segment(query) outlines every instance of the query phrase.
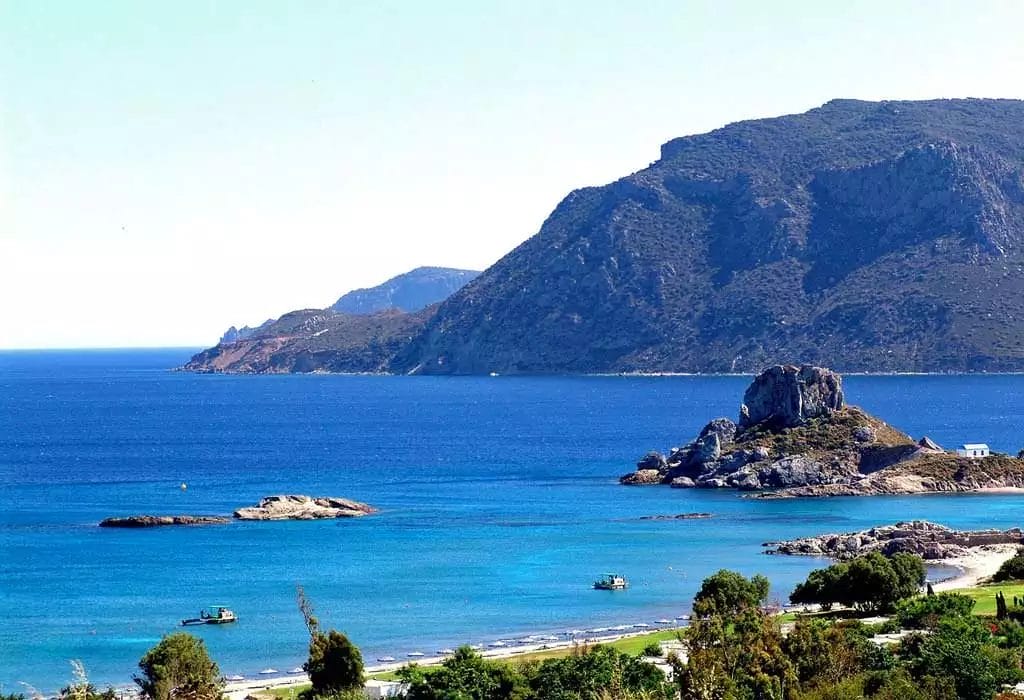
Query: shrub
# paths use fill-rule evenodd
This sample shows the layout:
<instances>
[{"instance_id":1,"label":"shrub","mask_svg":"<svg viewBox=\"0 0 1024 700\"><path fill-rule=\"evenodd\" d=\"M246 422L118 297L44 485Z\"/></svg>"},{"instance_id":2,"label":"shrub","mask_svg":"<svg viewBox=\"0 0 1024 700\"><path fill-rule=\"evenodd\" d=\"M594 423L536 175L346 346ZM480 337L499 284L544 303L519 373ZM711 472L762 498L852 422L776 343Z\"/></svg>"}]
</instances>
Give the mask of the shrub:
<instances>
[{"instance_id":1,"label":"shrub","mask_svg":"<svg viewBox=\"0 0 1024 700\"><path fill-rule=\"evenodd\" d=\"M993 576L993 581L998 582L1013 580L1024 580L1024 554L1019 553L1004 562Z\"/></svg>"},{"instance_id":2,"label":"shrub","mask_svg":"<svg viewBox=\"0 0 1024 700\"><path fill-rule=\"evenodd\" d=\"M954 593L942 593L937 595L921 597L903 601L898 604L895 617L901 627L909 629L931 629L937 627L941 619L952 617L964 617L970 615L975 603L973 599L965 595Z\"/></svg>"},{"instance_id":3,"label":"shrub","mask_svg":"<svg viewBox=\"0 0 1024 700\"><path fill-rule=\"evenodd\" d=\"M663 656L663 652L661 646L658 644L653 642L644 647L642 651L642 656L653 657L659 657Z\"/></svg>"}]
</instances>

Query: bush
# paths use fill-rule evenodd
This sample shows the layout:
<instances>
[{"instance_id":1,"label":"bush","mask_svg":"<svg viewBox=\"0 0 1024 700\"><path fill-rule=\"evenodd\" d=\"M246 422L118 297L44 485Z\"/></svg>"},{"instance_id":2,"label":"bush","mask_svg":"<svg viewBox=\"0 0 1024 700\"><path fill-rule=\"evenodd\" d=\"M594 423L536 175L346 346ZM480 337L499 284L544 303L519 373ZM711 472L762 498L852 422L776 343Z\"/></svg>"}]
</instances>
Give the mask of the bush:
<instances>
[{"instance_id":1,"label":"bush","mask_svg":"<svg viewBox=\"0 0 1024 700\"><path fill-rule=\"evenodd\" d=\"M653 657L659 657L663 656L663 652L661 646L657 643L652 642L643 648L642 652L642 656Z\"/></svg>"},{"instance_id":2,"label":"bush","mask_svg":"<svg viewBox=\"0 0 1024 700\"><path fill-rule=\"evenodd\" d=\"M942 593L934 596L920 597L903 601L898 604L895 617L902 628L911 629L932 629L938 626L941 619L952 617L965 617L970 615L975 603L973 599L965 595L954 593Z\"/></svg>"},{"instance_id":3,"label":"bush","mask_svg":"<svg viewBox=\"0 0 1024 700\"><path fill-rule=\"evenodd\" d=\"M206 700L221 697L221 681L218 666L210 658L202 640L183 632L176 632L166 636L155 646L147 652L138 664L141 674L133 677L143 696L152 700L170 700L174 698L187 698L191 700Z\"/></svg>"},{"instance_id":4,"label":"bush","mask_svg":"<svg viewBox=\"0 0 1024 700\"><path fill-rule=\"evenodd\" d=\"M1019 553L1014 556L1003 563L993 577L993 581L998 582L1013 580L1024 580L1024 554Z\"/></svg>"}]
</instances>

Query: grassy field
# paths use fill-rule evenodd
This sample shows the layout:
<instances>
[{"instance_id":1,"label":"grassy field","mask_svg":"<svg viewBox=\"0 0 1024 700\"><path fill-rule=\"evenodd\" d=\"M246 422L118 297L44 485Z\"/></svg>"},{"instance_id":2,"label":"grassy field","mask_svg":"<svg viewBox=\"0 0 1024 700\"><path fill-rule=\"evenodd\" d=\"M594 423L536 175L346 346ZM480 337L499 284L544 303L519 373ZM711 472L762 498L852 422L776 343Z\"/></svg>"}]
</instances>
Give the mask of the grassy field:
<instances>
[{"instance_id":1,"label":"grassy field","mask_svg":"<svg viewBox=\"0 0 1024 700\"><path fill-rule=\"evenodd\" d=\"M1024 597L1024 582L1015 581L999 584L990 584L973 588L959 589L954 592L969 596L976 601L973 611L974 615L995 616L996 606L995 600L997 592L1002 591L1009 605L1012 605L1013 596Z\"/></svg>"}]
</instances>

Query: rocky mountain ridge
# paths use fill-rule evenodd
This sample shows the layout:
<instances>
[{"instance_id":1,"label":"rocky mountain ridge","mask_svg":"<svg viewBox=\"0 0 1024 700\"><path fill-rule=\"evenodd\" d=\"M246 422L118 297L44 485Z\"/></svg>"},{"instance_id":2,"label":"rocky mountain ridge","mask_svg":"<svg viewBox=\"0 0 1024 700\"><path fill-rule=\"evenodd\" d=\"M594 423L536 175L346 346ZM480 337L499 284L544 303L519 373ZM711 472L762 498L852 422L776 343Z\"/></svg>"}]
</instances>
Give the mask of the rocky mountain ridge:
<instances>
[{"instance_id":1,"label":"rocky mountain ridge","mask_svg":"<svg viewBox=\"0 0 1024 700\"><path fill-rule=\"evenodd\" d=\"M338 312L352 314L369 314L394 309L405 312L416 312L443 301L477 277L480 271L424 266L396 276L372 288L357 289L344 294L329 309Z\"/></svg>"},{"instance_id":2,"label":"rocky mountain ridge","mask_svg":"<svg viewBox=\"0 0 1024 700\"><path fill-rule=\"evenodd\" d=\"M738 372L792 360L850 371L1024 371L1024 101L969 99L871 102L837 99L807 113L734 123L712 132L670 140L655 163L613 183L570 192L532 237L440 304L435 313L404 325L409 337L396 346L372 335L363 339L376 359L330 365L331 353L310 357L302 347L308 339L284 337L270 352L305 354L306 362L247 362L234 368L195 362L190 369L220 371L335 370L339 364L371 371L438 374L648 372ZM343 354L355 352L353 339Z\"/></svg>"}]
</instances>

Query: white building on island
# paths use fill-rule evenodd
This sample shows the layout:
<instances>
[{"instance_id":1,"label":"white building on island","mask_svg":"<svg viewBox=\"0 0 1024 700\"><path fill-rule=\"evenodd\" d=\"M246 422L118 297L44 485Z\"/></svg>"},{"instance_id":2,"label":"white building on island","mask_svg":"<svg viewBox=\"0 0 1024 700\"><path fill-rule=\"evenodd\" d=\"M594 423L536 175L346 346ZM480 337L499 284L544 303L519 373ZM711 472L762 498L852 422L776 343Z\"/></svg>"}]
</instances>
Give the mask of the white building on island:
<instances>
[{"instance_id":1,"label":"white building on island","mask_svg":"<svg viewBox=\"0 0 1024 700\"><path fill-rule=\"evenodd\" d=\"M982 458L990 455L990 449L988 445L983 443L970 443L960 446L957 450L957 455L962 457L975 458Z\"/></svg>"}]
</instances>

